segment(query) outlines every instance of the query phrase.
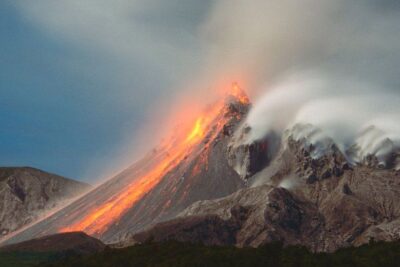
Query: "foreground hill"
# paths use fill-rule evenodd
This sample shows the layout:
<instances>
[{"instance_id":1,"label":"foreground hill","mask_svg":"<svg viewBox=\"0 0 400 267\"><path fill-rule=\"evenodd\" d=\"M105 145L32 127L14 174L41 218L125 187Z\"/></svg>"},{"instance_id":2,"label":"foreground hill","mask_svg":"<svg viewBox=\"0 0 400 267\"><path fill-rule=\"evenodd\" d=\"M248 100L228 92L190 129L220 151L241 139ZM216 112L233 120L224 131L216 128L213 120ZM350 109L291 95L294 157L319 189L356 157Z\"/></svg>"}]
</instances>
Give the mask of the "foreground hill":
<instances>
[{"instance_id":1,"label":"foreground hill","mask_svg":"<svg viewBox=\"0 0 400 267\"><path fill-rule=\"evenodd\" d=\"M0 253L0 266L24 267L26 266L69 267L81 266L86 267L121 266L128 267L132 266L173 267L195 267L199 266L216 267L230 266L247 267L255 267L259 266L268 267L349 267L390 267L399 266L400 258L400 242L384 243L372 243L356 248L348 248L339 250L332 254L324 253L315 254L303 247L297 246L282 247L278 242L255 248L213 247L185 243L167 242L165 243L151 243L129 247L122 249L107 249L101 252L88 255L72 255L68 257L61 257L51 253L46 255L30 253L31 259L38 255L42 255L41 261L36 260L37 265L32 265L27 261L22 261L23 257L28 255L20 253L18 258L14 255ZM5 265L5 259L9 262L14 259L13 265Z\"/></svg>"},{"instance_id":2,"label":"foreground hill","mask_svg":"<svg viewBox=\"0 0 400 267\"><path fill-rule=\"evenodd\" d=\"M44 213L61 205L67 201L77 196L81 193L89 189L89 185L36 169L27 167L0 167L0 237L8 234L21 228L21 227L34 221L41 217Z\"/></svg>"},{"instance_id":3,"label":"foreground hill","mask_svg":"<svg viewBox=\"0 0 400 267\"><path fill-rule=\"evenodd\" d=\"M82 232L72 232L66 233L52 235L30 240L19 243L6 246L0 247L0 253L21 252L44 252L67 253L71 253L81 255L87 254L91 254L97 252L103 251L106 247L102 242L94 238L89 236Z\"/></svg>"},{"instance_id":4,"label":"foreground hill","mask_svg":"<svg viewBox=\"0 0 400 267\"><path fill-rule=\"evenodd\" d=\"M61 260L68 257L80 255L88 255L100 252L105 250L106 246L100 241L81 232L70 232L72 233L67 233L48 236L19 243L7 246L0 247L0 266L4 267L35 266L40 263Z\"/></svg>"}]
</instances>

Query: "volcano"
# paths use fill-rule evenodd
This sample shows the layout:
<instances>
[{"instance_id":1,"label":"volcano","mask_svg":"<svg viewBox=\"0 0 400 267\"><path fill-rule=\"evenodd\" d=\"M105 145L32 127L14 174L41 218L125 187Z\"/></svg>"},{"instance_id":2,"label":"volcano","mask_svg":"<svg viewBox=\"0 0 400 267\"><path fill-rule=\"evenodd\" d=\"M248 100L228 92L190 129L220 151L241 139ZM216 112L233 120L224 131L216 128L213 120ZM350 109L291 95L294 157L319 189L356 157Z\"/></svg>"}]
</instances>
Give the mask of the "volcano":
<instances>
[{"instance_id":1,"label":"volcano","mask_svg":"<svg viewBox=\"0 0 400 267\"><path fill-rule=\"evenodd\" d=\"M98 238L107 243L118 242L125 239L131 234L142 230L159 222L173 218L187 207L197 201L224 197L244 187L245 182L229 163L226 155L228 144L233 134L238 127L248 111L250 104L249 99L242 89L235 83L221 99L211 104L192 121L184 125L179 125L170 137L163 140L157 147L131 166L70 205L7 240L7 244L55 233L81 231Z\"/></svg>"},{"instance_id":2,"label":"volcano","mask_svg":"<svg viewBox=\"0 0 400 267\"><path fill-rule=\"evenodd\" d=\"M342 247L363 245L373 240L392 241L400 239L400 167L400 147L390 140L379 138L380 131L373 127L362 133L355 143L345 150L316 126L309 124L297 124L289 126L282 134L271 130L260 139L252 139L254 129L247 125L245 118L250 108L249 98L235 83L224 97L208 106L194 118L176 128L170 137L161 142L159 146L125 170L71 204L23 231L9 237L4 243L13 243L56 233L82 231L105 242L120 246L151 241L177 240L184 242L199 242L209 245L228 245L257 247L270 242L281 242L286 245L303 245L314 251L334 251ZM366 149L363 140L372 134L379 137L372 150Z\"/></svg>"}]
</instances>

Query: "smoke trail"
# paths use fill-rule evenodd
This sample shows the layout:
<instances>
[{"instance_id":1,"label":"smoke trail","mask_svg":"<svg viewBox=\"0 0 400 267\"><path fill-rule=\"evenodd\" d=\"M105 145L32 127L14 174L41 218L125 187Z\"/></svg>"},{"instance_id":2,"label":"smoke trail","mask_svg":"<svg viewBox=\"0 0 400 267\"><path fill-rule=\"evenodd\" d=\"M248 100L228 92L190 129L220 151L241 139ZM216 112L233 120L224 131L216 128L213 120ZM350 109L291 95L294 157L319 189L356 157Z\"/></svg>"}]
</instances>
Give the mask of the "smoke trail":
<instances>
[{"instance_id":1,"label":"smoke trail","mask_svg":"<svg viewBox=\"0 0 400 267\"><path fill-rule=\"evenodd\" d=\"M264 137L271 131L282 133L286 130L291 130L297 125L311 125L318 130L317 134L310 134L310 128L305 128L296 133L296 139L306 137L310 142L315 144L327 138L331 138L345 154L351 148L357 147L357 153L353 156L354 161L361 161L369 155L376 155L381 162L385 162L391 153L400 150L400 128L398 124L400 117L400 95L386 89L349 81L338 82L336 78L323 80L324 75L319 75L319 79L305 75L296 75L295 80L293 77L286 79L276 86L272 86L268 91L255 105L248 116L246 122L252 129L248 142Z\"/></svg>"}]
</instances>

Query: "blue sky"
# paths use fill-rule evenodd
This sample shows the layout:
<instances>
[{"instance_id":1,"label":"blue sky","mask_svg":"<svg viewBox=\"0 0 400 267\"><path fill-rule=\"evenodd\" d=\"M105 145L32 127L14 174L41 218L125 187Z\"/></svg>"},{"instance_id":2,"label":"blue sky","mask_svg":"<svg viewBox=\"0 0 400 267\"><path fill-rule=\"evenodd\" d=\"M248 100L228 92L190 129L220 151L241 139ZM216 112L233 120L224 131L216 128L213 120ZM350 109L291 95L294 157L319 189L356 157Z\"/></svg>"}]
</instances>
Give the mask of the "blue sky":
<instances>
[{"instance_id":1,"label":"blue sky","mask_svg":"<svg viewBox=\"0 0 400 267\"><path fill-rule=\"evenodd\" d=\"M106 63L98 59L50 38L28 23L11 7L3 5L0 8L0 33L1 37L0 54L0 145L1 149L0 162L2 166L32 166L63 175L80 178L87 165L96 160L113 156L120 144L122 130L136 123L141 118L140 109L124 110L118 111L118 106L115 102L109 101L112 85L105 79L94 72L90 75L75 70L73 65L80 65L81 61L90 62L94 65Z\"/></svg>"},{"instance_id":2,"label":"blue sky","mask_svg":"<svg viewBox=\"0 0 400 267\"><path fill-rule=\"evenodd\" d=\"M121 149L127 141L127 135L134 137L138 127L143 124L145 115L152 102L172 94L171 89L178 79L171 78L170 75L160 72L160 67L152 62L134 55L124 62L124 55L106 54L108 47L97 50L75 41L72 37L58 29L62 33L58 34L43 28L41 22L29 17L30 11L21 11L19 6L7 1L0 3L0 136L0 166L31 166L69 177L91 181L96 179L106 164L121 156ZM193 12L202 12L201 8Z\"/></svg>"}]
</instances>

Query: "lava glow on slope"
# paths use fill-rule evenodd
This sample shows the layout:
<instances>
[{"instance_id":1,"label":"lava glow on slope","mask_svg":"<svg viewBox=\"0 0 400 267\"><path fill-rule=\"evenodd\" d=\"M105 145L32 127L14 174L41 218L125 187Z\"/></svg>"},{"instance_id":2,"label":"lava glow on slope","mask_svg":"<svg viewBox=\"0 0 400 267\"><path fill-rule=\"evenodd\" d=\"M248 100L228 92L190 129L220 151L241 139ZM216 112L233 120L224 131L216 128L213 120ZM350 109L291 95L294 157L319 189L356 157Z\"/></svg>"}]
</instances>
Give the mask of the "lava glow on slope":
<instances>
[{"instance_id":1,"label":"lava glow on slope","mask_svg":"<svg viewBox=\"0 0 400 267\"><path fill-rule=\"evenodd\" d=\"M249 104L250 102L248 97L244 92L235 81L232 85L230 93L231 96L237 99L240 103L245 104Z\"/></svg>"},{"instance_id":2,"label":"lava glow on slope","mask_svg":"<svg viewBox=\"0 0 400 267\"><path fill-rule=\"evenodd\" d=\"M224 98L218 101L205 111L200 114L194 121L190 123L191 127L183 127L182 133L171 135L173 136L161 145L163 151L167 152L165 157L161 161L157 162L153 168L143 175L135 180L121 192L111 197L104 203L88 211L87 215L67 227L60 229L59 232L83 231L92 235L99 235L105 232L112 225L118 222L125 212L138 202L141 198L159 183L163 178L169 172L174 168L196 149L205 137L214 139L222 129L228 119L224 117L227 108L226 101L227 96L234 100L243 104L248 104L249 100L244 92L243 92L235 82Z\"/></svg>"},{"instance_id":3,"label":"lava glow on slope","mask_svg":"<svg viewBox=\"0 0 400 267\"><path fill-rule=\"evenodd\" d=\"M201 117L197 119L193 128L191 132L187 137L185 141L188 142L189 142L194 139L204 136L203 122L203 118Z\"/></svg>"}]
</instances>

